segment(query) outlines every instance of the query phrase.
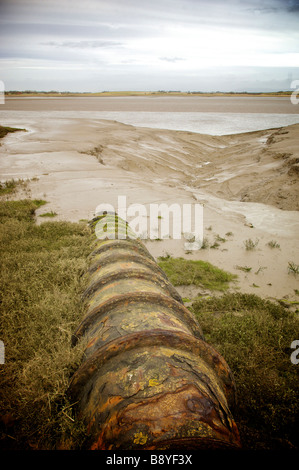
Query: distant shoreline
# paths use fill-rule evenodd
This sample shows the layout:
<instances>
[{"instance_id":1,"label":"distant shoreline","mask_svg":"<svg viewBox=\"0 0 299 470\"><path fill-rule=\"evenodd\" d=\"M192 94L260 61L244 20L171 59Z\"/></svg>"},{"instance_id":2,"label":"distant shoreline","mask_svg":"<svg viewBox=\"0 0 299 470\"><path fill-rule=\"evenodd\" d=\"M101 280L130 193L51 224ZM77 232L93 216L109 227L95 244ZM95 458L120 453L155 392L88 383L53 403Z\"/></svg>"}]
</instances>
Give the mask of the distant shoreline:
<instances>
[{"instance_id":1,"label":"distant shoreline","mask_svg":"<svg viewBox=\"0 0 299 470\"><path fill-rule=\"evenodd\" d=\"M213 96L222 97L220 96L229 97L257 97L255 96L264 97L282 97L289 96L294 92L290 91L268 92L198 92L194 91L190 92L170 91L118 91L88 92L60 92L52 91L48 92L44 91L39 92L37 91L6 91L4 96L13 97L15 96L20 97L108 97L143 96L181 96L185 97L188 96L215 97Z\"/></svg>"}]
</instances>

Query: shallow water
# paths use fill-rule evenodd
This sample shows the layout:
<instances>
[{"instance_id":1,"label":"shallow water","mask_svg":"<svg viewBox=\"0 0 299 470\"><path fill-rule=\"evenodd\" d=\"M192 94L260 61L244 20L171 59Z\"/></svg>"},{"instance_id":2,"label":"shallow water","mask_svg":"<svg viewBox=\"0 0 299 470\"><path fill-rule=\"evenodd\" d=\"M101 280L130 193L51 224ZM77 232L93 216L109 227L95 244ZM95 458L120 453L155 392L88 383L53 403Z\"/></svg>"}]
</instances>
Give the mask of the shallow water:
<instances>
[{"instance_id":1,"label":"shallow water","mask_svg":"<svg viewBox=\"0 0 299 470\"><path fill-rule=\"evenodd\" d=\"M102 119L113 120L134 126L186 131L214 135L223 135L275 128L299 123L299 105L292 105L289 98L261 97L131 97L65 98L14 98L6 99L6 103L0 107L0 122L28 121L32 119L61 118L77 118L97 120Z\"/></svg>"},{"instance_id":2,"label":"shallow water","mask_svg":"<svg viewBox=\"0 0 299 470\"><path fill-rule=\"evenodd\" d=\"M68 119L77 118L97 120L111 120L134 126L183 131L213 135L224 135L241 133L267 129L277 128L289 125L299 123L299 114L236 113L184 112L165 112L161 113L155 112L105 112L95 111L91 113L84 111L0 111L0 122L4 124L29 121L31 118L36 119L59 118Z\"/></svg>"},{"instance_id":3,"label":"shallow water","mask_svg":"<svg viewBox=\"0 0 299 470\"><path fill-rule=\"evenodd\" d=\"M213 206L214 210L218 211L224 217L224 213L231 214L240 214L244 216L248 222L253 224L254 227L274 236L290 238L297 238L297 234L299 233L299 211L283 211L275 207L267 205L262 203L250 202L232 201L219 198L209 194L209 204ZM206 198L206 194L194 189L185 187L193 192L195 198L199 201Z\"/></svg>"}]
</instances>

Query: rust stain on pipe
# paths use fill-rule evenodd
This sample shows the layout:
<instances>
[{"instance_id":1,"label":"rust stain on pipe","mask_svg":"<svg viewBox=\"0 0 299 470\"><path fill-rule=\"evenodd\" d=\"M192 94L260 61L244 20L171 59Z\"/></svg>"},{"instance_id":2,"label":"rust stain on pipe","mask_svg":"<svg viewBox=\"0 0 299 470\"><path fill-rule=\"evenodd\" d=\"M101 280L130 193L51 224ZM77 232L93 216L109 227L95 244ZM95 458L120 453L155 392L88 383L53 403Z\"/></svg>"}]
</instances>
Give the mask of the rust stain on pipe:
<instances>
[{"instance_id":1,"label":"rust stain on pipe","mask_svg":"<svg viewBox=\"0 0 299 470\"><path fill-rule=\"evenodd\" d=\"M88 286L84 294L86 313L73 336L73 345L83 337L89 339L82 363L71 379L68 391L72 399L78 403L78 416L85 424L90 449L109 450L128 450L141 449L154 450L175 449L240 448L239 433L231 412L235 403L235 383L229 367L221 355L206 343L199 324L183 303L179 295L140 240L106 239L97 241L91 256L88 277ZM118 218L118 224L127 224Z\"/></svg>"}]
</instances>

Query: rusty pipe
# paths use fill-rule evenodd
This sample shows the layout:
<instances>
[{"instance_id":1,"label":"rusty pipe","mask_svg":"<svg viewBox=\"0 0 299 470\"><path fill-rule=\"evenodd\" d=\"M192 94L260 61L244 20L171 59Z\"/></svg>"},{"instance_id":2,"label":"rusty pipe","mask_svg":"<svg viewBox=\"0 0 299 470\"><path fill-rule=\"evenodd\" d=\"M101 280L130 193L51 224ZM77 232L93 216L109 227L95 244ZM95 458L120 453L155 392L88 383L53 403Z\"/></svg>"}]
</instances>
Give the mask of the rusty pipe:
<instances>
[{"instance_id":1,"label":"rusty pipe","mask_svg":"<svg viewBox=\"0 0 299 470\"><path fill-rule=\"evenodd\" d=\"M88 448L103 450L128 450L141 449L154 450L175 449L238 448L240 444L239 432L231 412L235 402L235 383L229 367L221 355L206 342L198 322L184 305L179 295L143 244L137 239L110 239L108 235L105 240L97 240L91 255L88 273L88 285L83 297L86 303L85 315L73 336L73 345L83 337L87 339L87 345L82 363L71 379L68 392L72 400L78 402L78 417L85 423L88 440ZM119 224L126 228L127 223L117 218Z\"/></svg>"}]
</instances>

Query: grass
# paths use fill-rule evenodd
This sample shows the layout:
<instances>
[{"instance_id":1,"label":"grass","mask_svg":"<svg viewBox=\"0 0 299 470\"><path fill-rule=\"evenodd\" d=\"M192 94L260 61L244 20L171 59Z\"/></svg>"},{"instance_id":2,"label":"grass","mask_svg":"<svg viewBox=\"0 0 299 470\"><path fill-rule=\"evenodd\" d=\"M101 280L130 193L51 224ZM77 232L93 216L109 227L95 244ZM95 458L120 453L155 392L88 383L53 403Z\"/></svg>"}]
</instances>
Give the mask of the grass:
<instances>
[{"instance_id":1,"label":"grass","mask_svg":"<svg viewBox=\"0 0 299 470\"><path fill-rule=\"evenodd\" d=\"M4 137L9 133L11 133L19 131L26 131L25 129L19 128L14 128L0 125L0 139Z\"/></svg>"},{"instance_id":2,"label":"grass","mask_svg":"<svg viewBox=\"0 0 299 470\"><path fill-rule=\"evenodd\" d=\"M39 217L44 217L51 218L57 216L57 213L53 211L49 211L51 212L47 212L39 215Z\"/></svg>"},{"instance_id":3,"label":"grass","mask_svg":"<svg viewBox=\"0 0 299 470\"><path fill-rule=\"evenodd\" d=\"M46 222L38 226L34 222L35 210L46 202L42 200L0 201L0 261L1 269L0 292L0 306L1 324L0 337L5 346L5 364L0 366L1 373L0 398L0 448L9 449L52 449L74 445L78 448L81 435L80 427L72 417L72 409L65 396L70 374L77 368L82 356L82 346L71 349L71 336L82 314L81 298L83 286L82 274L86 268L86 260L90 250L89 243L91 239L90 231L85 223Z\"/></svg>"},{"instance_id":4,"label":"grass","mask_svg":"<svg viewBox=\"0 0 299 470\"><path fill-rule=\"evenodd\" d=\"M211 248L213 249L217 249L220 245L216 240L213 244L212 246L211 244Z\"/></svg>"},{"instance_id":5,"label":"grass","mask_svg":"<svg viewBox=\"0 0 299 470\"><path fill-rule=\"evenodd\" d=\"M272 240L268 242L267 245L268 246L271 248L280 248L280 244L274 240Z\"/></svg>"},{"instance_id":6,"label":"grass","mask_svg":"<svg viewBox=\"0 0 299 470\"><path fill-rule=\"evenodd\" d=\"M244 243L245 247L247 251L254 250L258 244L259 240L257 238L256 241L253 241L251 238L244 241Z\"/></svg>"},{"instance_id":7,"label":"grass","mask_svg":"<svg viewBox=\"0 0 299 470\"><path fill-rule=\"evenodd\" d=\"M173 258L169 256L164 257L159 257L158 262L159 266L163 269L169 279L174 286L185 285L194 285L213 290L223 291L228 288L230 282L236 279L236 276L220 269L207 262L201 261L187 260L183 258Z\"/></svg>"},{"instance_id":8,"label":"grass","mask_svg":"<svg viewBox=\"0 0 299 470\"><path fill-rule=\"evenodd\" d=\"M207 249L209 246L209 241L207 237L203 237L203 241L202 244L201 249Z\"/></svg>"},{"instance_id":9,"label":"grass","mask_svg":"<svg viewBox=\"0 0 299 470\"><path fill-rule=\"evenodd\" d=\"M298 265L293 262L288 262L288 272L294 274L294 275L299 274L299 265Z\"/></svg>"},{"instance_id":10,"label":"grass","mask_svg":"<svg viewBox=\"0 0 299 470\"><path fill-rule=\"evenodd\" d=\"M222 237L218 234L217 234L215 238L216 241L219 242L223 243L226 242L226 239Z\"/></svg>"},{"instance_id":11,"label":"grass","mask_svg":"<svg viewBox=\"0 0 299 470\"><path fill-rule=\"evenodd\" d=\"M11 450L28 450L81 449L84 438L83 430L76 419L72 403L68 402L65 394L72 372L76 370L81 360L84 343L80 343L74 348L70 348L71 336L84 312L81 297L85 286L83 274L86 270L92 235L86 222L74 223L48 221L38 225L34 222L36 209L46 203L42 200L0 201L0 309L1 321L0 338L5 346L5 364L0 365L0 449ZM299 414L298 389L298 367L290 361L292 342L299 337L298 316L282 306L262 299L255 295L224 293L194 301L190 307L204 331L206 341L217 349L227 361L235 377L238 395L238 403L233 413L241 434L243 447L251 449L275 449L283 447L299 446L296 428ZM159 259L159 263L174 285L187 284L202 285L210 289L224 290L235 277L207 263L173 258L169 255Z\"/></svg>"},{"instance_id":12,"label":"grass","mask_svg":"<svg viewBox=\"0 0 299 470\"><path fill-rule=\"evenodd\" d=\"M24 188L27 185L29 180L17 179L19 180L11 179L4 182L0 183L0 196L1 196L14 193L16 191L17 187L23 186Z\"/></svg>"},{"instance_id":13,"label":"grass","mask_svg":"<svg viewBox=\"0 0 299 470\"><path fill-rule=\"evenodd\" d=\"M213 297L196 301L192 305L192 309L202 328L207 342L212 345L223 355L230 367L235 377L238 400L234 416L238 425L244 449L267 450L298 448L299 444L297 428L299 415L298 388L298 366L292 364L290 358L292 351L291 342L299 337L299 327L298 316L276 303L264 300L254 294L231 294L227 293L219 297Z\"/></svg>"},{"instance_id":14,"label":"grass","mask_svg":"<svg viewBox=\"0 0 299 470\"><path fill-rule=\"evenodd\" d=\"M257 275L261 272L265 270L266 269L268 268L266 267L260 266L262 267L259 267L257 271L254 273Z\"/></svg>"},{"instance_id":15,"label":"grass","mask_svg":"<svg viewBox=\"0 0 299 470\"><path fill-rule=\"evenodd\" d=\"M252 268L253 267L243 266L238 266L240 265L236 266L236 270L237 269L241 270L245 272L250 272Z\"/></svg>"}]
</instances>

